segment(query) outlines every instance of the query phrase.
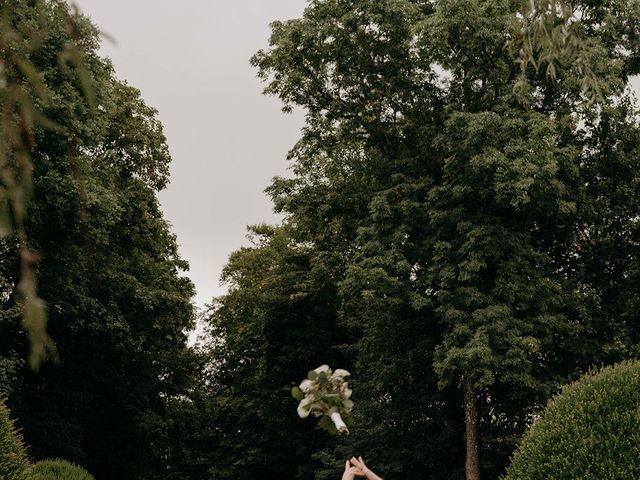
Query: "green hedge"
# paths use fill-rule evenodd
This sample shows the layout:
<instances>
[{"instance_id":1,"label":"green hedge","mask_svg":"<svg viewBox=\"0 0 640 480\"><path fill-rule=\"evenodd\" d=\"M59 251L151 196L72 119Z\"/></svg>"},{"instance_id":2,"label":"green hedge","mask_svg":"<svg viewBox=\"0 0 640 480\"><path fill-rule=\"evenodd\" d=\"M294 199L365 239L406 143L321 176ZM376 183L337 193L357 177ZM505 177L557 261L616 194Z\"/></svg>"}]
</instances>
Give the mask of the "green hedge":
<instances>
[{"instance_id":1,"label":"green hedge","mask_svg":"<svg viewBox=\"0 0 640 480\"><path fill-rule=\"evenodd\" d=\"M27 480L29 467L27 455L21 437L17 432L9 416L9 411L0 399L0 479L5 480Z\"/></svg>"},{"instance_id":2,"label":"green hedge","mask_svg":"<svg viewBox=\"0 0 640 480\"><path fill-rule=\"evenodd\" d=\"M640 361L623 363L586 376L577 382L566 387L563 392L550 402L541 418L535 421L515 455L505 480L631 480L640 479Z\"/></svg>"},{"instance_id":3,"label":"green hedge","mask_svg":"<svg viewBox=\"0 0 640 480\"><path fill-rule=\"evenodd\" d=\"M81 467L64 460L47 460L36 463L33 468L33 480L96 480L86 470Z\"/></svg>"}]
</instances>

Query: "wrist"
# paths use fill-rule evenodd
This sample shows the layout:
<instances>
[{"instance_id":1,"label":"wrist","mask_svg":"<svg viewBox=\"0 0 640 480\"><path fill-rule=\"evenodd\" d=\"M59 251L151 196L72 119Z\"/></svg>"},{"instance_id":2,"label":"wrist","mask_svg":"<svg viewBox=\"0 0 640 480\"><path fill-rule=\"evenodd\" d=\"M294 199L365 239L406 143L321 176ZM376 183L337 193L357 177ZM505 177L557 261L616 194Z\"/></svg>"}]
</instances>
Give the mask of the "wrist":
<instances>
[{"instance_id":1,"label":"wrist","mask_svg":"<svg viewBox=\"0 0 640 480\"><path fill-rule=\"evenodd\" d=\"M363 468L363 473L364 473L367 480L384 480L366 467L364 470Z\"/></svg>"}]
</instances>

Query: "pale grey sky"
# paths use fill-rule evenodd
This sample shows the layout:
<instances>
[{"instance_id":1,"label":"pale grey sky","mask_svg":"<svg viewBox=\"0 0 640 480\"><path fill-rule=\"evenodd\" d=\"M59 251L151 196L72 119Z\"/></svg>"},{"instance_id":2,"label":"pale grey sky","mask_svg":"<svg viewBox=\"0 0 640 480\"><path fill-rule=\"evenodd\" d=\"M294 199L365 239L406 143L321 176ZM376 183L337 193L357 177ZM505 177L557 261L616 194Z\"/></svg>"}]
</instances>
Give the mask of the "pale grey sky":
<instances>
[{"instance_id":1,"label":"pale grey sky","mask_svg":"<svg viewBox=\"0 0 640 480\"><path fill-rule=\"evenodd\" d=\"M303 120L301 114L285 115L281 113L279 100L261 96L262 87L249 60L251 55L268 44L270 21L301 16L307 0L74 0L77 6L118 43L103 42L102 52L112 59L118 76L141 90L143 97L148 104L158 109L172 155L171 184L160 195L163 211L178 238L181 254L190 264L189 275L197 287L196 303L201 306L225 291L219 284L220 273L231 252L245 243L246 224L277 221L268 198L262 192L273 176L286 174L286 155L297 139Z\"/></svg>"}]
</instances>

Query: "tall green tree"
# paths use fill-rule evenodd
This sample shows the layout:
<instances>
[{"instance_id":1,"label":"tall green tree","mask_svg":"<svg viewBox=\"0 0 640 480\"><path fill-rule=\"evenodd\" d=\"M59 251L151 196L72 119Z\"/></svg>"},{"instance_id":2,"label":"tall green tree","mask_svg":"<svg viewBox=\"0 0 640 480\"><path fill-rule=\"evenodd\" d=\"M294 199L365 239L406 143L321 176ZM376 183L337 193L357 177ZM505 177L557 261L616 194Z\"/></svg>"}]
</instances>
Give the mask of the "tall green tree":
<instances>
[{"instance_id":1,"label":"tall green tree","mask_svg":"<svg viewBox=\"0 0 640 480\"><path fill-rule=\"evenodd\" d=\"M43 38L30 53L30 60L49 94L37 107L55 128L34 128L33 158L33 192L25 226L31 249L42 256L38 268L41 298L46 302L49 321L48 333L56 344L57 356L36 372L21 366L28 348L20 328L17 291L20 275L15 242L4 241L0 261L2 272L2 370L3 390L10 390L9 403L35 459L61 457L86 466L97 479L127 478L134 479L188 478L168 463L182 445L171 428L194 389L198 358L187 345L187 331L194 326L193 285L183 274L189 266L178 256L176 240L160 210L156 193L168 183L169 152L155 110L145 105L136 89L117 79L110 63L98 56L99 37L96 29L86 18L78 17L77 32L70 32L65 21L70 9L63 1L16 2L10 20L22 31L44 23ZM85 101L83 84L72 66L61 64L58 55L74 34L95 96L93 108Z\"/></svg>"},{"instance_id":2,"label":"tall green tree","mask_svg":"<svg viewBox=\"0 0 640 480\"><path fill-rule=\"evenodd\" d=\"M635 187L636 112L625 90L635 70L637 51L629 42L638 35L633 2L576 2L582 19L576 27L585 43L591 72L598 78L603 100L597 108L588 104L583 92L585 69L567 62L554 76L529 64L523 71L512 48L513 24L522 2L446 0L436 1L311 1L302 19L274 23L270 49L258 53L253 60L267 83L266 92L281 97L287 110L300 105L308 114L302 138L293 152L295 178L276 181L271 190L288 223L303 239L329 251L345 235L338 278L341 326L359 332L354 370L366 375L372 400L363 402L362 411L377 411L389 421L384 436L403 424L386 409L423 382L420 390L433 398L431 406L449 405L454 418L404 410L406 426L439 422L457 430L450 438L465 438L467 479L500 475L517 439L533 415L553 391L591 363L631 354L637 345L632 316L636 296L624 287L637 270L637 191ZM603 242L610 244L605 257L597 255ZM619 195L605 187L621 181ZM609 289L613 285L624 292L624 301ZM433 478L446 478L447 474L432 472Z\"/></svg>"}]
</instances>

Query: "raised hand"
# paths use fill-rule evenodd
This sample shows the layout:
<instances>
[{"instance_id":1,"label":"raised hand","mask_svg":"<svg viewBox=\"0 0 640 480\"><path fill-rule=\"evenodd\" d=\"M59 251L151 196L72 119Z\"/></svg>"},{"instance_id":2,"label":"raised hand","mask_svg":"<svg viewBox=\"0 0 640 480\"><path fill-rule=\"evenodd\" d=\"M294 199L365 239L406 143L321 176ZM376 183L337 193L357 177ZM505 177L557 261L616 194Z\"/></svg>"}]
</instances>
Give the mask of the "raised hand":
<instances>
[{"instance_id":1,"label":"raised hand","mask_svg":"<svg viewBox=\"0 0 640 480\"><path fill-rule=\"evenodd\" d=\"M361 456L357 458L353 457L349 462L346 463L353 465L352 466L357 468L367 480L382 480L382 478L377 475L367 467L362 457Z\"/></svg>"},{"instance_id":2,"label":"raised hand","mask_svg":"<svg viewBox=\"0 0 640 480\"><path fill-rule=\"evenodd\" d=\"M361 477L365 476L363 471L358 467L351 464L350 461L346 461L345 470L342 477L342 480L354 480L356 476Z\"/></svg>"}]
</instances>

